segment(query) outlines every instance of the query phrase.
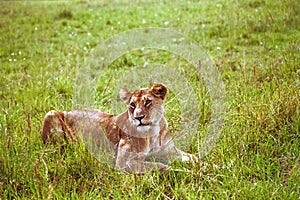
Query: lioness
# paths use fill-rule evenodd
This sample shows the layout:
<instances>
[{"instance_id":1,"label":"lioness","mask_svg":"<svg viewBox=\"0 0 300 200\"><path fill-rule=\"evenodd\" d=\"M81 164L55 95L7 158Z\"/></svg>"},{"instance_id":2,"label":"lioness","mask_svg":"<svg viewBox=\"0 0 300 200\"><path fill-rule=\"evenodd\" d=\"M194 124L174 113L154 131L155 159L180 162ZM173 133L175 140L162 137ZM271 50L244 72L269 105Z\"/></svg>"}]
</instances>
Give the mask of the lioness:
<instances>
[{"instance_id":1,"label":"lioness","mask_svg":"<svg viewBox=\"0 0 300 200\"><path fill-rule=\"evenodd\" d=\"M44 143L47 143L53 136L56 133L65 137L70 137L72 141L76 141L79 133L84 137L89 137L93 140L97 140L96 142L99 146L104 138L98 135L104 134L107 140L112 144L111 147L115 152L115 166L123 172L136 173L143 173L154 169L162 170L166 170L169 158L181 158L182 161L187 161L198 162L197 157L182 151L176 148L169 132L167 122L164 116L164 111L163 102L167 93L167 88L162 84L154 84L151 88L138 90L131 92L125 88L121 89L119 94L121 99L128 105L128 109L124 112L118 115L114 115L103 112L99 110L82 110L60 111L51 111L46 114L43 123L43 128L41 136ZM165 158L160 162L145 159L149 156L154 159Z\"/></svg>"}]
</instances>

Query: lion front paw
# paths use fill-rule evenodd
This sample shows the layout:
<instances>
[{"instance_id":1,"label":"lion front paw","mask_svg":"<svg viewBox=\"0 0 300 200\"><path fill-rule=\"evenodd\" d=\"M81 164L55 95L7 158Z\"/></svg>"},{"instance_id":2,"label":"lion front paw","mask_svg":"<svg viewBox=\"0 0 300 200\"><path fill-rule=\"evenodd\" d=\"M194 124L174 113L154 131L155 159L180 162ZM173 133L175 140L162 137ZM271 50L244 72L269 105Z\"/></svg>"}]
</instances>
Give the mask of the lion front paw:
<instances>
[{"instance_id":1,"label":"lion front paw","mask_svg":"<svg viewBox=\"0 0 300 200\"><path fill-rule=\"evenodd\" d=\"M192 154L186 154L182 156L182 162L186 162L199 163L199 161L198 157Z\"/></svg>"}]
</instances>

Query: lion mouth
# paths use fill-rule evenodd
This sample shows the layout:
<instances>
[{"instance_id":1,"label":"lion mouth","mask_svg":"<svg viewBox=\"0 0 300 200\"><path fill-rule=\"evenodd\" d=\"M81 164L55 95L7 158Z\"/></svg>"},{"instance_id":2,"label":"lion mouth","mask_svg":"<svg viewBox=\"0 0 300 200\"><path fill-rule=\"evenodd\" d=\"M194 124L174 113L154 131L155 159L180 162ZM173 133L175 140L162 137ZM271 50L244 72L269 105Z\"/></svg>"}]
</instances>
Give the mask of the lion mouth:
<instances>
[{"instance_id":1,"label":"lion mouth","mask_svg":"<svg viewBox=\"0 0 300 200\"><path fill-rule=\"evenodd\" d=\"M148 126L152 124L150 123L145 124L141 122L137 125L140 126Z\"/></svg>"}]
</instances>

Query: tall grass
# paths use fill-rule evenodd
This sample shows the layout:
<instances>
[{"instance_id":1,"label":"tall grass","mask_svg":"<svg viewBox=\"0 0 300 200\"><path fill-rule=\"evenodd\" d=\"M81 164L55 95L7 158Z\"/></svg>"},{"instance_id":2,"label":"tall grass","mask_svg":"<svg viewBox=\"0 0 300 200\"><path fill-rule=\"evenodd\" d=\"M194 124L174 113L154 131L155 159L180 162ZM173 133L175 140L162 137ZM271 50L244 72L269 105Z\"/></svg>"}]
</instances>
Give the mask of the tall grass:
<instances>
[{"instance_id":1,"label":"tall grass","mask_svg":"<svg viewBox=\"0 0 300 200\"><path fill-rule=\"evenodd\" d=\"M280 1L232 1L218 0L220 1L159 2L123 2L119 3L82 1L76 2L1 2L0 13L0 133L0 199L87 198L119 199L124 198L141 199L145 198L158 199L228 199L298 199L300 180L299 143L300 118L299 111L300 100L299 21L299 4L296 0ZM213 58L225 84L227 100L226 122L223 127L221 137L213 151L201 160L198 165L176 162L172 164L173 170L165 172L150 172L142 176L128 175L121 174L116 170L98 161L86 151L82 143L68 143L63 150L55 145L44 145L40 138L42 119L46 112L52 109L65 110L73 108L73 90L78 69L83 61L97 45L115 34L135 28L164 27L181 32L201 44ZM110 92L118 81L117 73L124 74L129 67L141 66L146 62L178 66L189 75L191 84L198 88L202 82L190 72L187 63L171 55L160 52L142 55L136 51L118 59L112 66L111 70L105 71L107 79L99 83L98 91L99 107L109 111ZM205 86L198 91L200 109L202 113L200 126L205 128L209 119L209 101L206 96ZM195 154L200 151L196 140L188 150ZM167 114L169 120L177 121L175 112Z\"/></svg>"}]
</instances>

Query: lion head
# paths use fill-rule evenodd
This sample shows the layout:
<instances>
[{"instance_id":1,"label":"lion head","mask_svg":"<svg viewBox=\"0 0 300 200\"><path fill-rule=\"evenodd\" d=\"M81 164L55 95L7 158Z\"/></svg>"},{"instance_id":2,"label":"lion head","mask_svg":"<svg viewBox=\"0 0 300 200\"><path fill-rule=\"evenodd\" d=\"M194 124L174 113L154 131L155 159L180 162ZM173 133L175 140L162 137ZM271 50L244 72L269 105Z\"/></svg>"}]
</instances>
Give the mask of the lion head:
<instances>
[{"instance_id":1,"label":"lion head","mask_svg":"<svg viewBox=\"0 0 300 200\"><path fill-rule=\"evenodd\" d=\"M136 126L137 130L142 130L140 131L146 130L151 126L157 126L163 117L164 109L163 102L167 93L167 88L162 84L156 84L149 88L145 89L141 89L131 92L125 88L120 89L120 98L127 104L128 108L128 112L129 120L132 125Z\"/></svg>"}]
</instances>

